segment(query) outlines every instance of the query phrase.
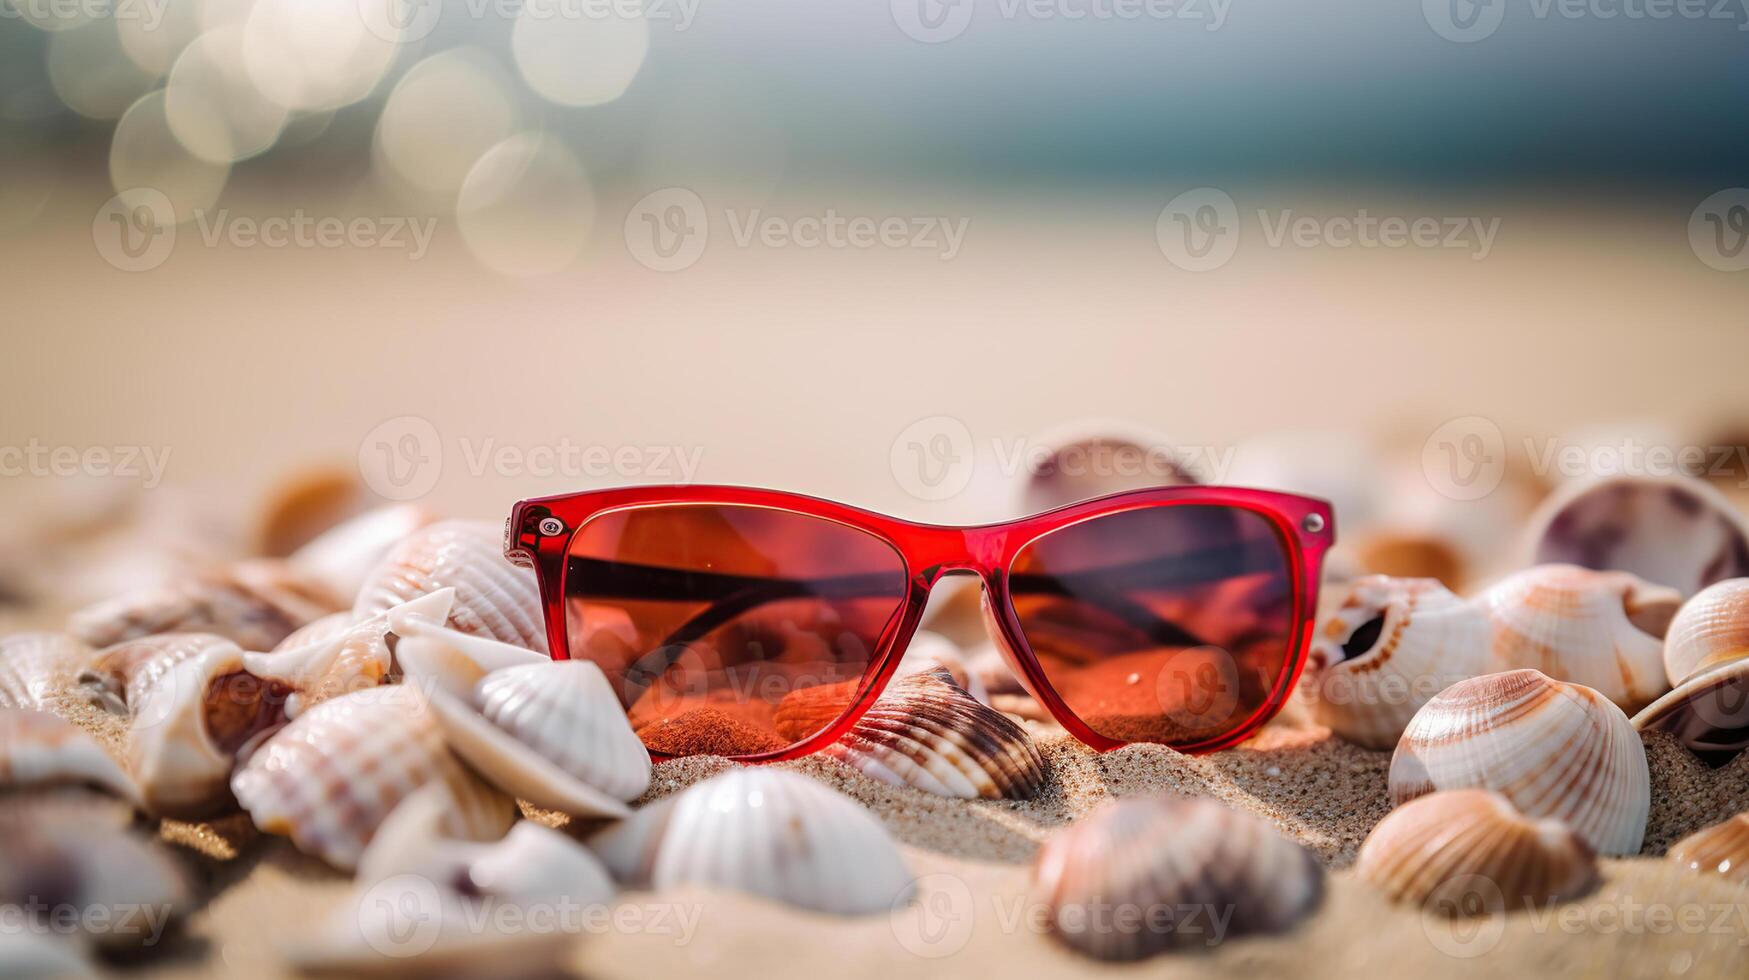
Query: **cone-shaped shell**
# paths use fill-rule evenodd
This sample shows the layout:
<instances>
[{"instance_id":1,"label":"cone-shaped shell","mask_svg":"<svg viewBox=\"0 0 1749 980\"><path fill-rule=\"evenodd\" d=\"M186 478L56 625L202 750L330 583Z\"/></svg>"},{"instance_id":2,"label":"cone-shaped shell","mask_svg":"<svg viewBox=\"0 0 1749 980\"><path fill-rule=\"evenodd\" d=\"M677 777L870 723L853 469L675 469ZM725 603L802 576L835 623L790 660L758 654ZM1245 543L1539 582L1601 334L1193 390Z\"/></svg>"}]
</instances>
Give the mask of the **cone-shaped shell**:
<instances>
[{"instance_id":1,"label":"cone-shaped shell","mask_svg":"<svg viewBox=\"0 0 1749 980\"><path fill-rule=\"evenodd\" d=\"M1488 589L1480 600L1489 617L1492 670L1537 669L1552 678L1590 686L1630 713L1639 710L1669 689L1663 663L1664 635L1683 598L1675 589L1649 583L1627 572L1596 571L1572 565L1542 565L1513 574Z\"/></svg>"},{"instance_id":2,"label":"cone-shaped shell","mask_svg":"<svg viewBox=\"0 0 1749 980\"><path fill-rule=\"evenodd\" d=\"M1033 867L1034 897L1049 910L1048 922L1056 939L1089 956L1108 961L1134 961L1176 948L1205 947L1240 935L1286 931L1317 908L1324 891L1324 869L1310 852L1259 820L1206 799L1129 798L1112 803L1093 816L1057 832L1040 850ZM1204 915L1185 916L1190 909L1231 911L1225 932L1215 932Z\"/></svg>"},{"instance_id":3,"label":"cone-shaped shell","mask_svg":"<svg viewBox=\"0 0 1749 980\"><path fill-rule=\"evenodd\" d=\"M1528 564L1569 563L1591 568L1623 570L1691 597L1707 585L1728 578L1749 576L1749 525L1721 493L1703 481L1686 476L1658 477L1621 475L1567 484L1544 501L1530 520L1527 535Z\"/></svg>"},{"instance_id":4,"label":"cone-shaped shell","mask_svg":"<svg viewBox=\"0 0 1749 980\"><path fill-rule=\"evenodd\" d=\"M0 709L0 790L28 787L93 785L129 801L135 798L135 788L120 766L86 733L59 717L33 709Z\"/></svg>"},{"instance_id":5,"label":"cone-shaped shell","mask_svg":"<svg viewBox=\"0 0 1749 980\"><path fill-rule=\"evenodd\" d=\"M1561 819L1601 855L1628 855L1640 851L1650 805L1649 768L1640 738L1619 708L1592 689L1551 679L1532 669L1483 676L1451 686L1424 706L1411 721L1393 757L1389 777L1389 795L1397 806L1436 790L1480 788L1498 791L1527 816Z\"/></svg>"},{"instance_id":6,"label":"cone-shaped shell","mask_svg":"<svg viewBox=\"0 0 1749 980\"><path fill-rule=\"evenodd\" d=\"M354 613L361 619L382 613L409 600L447 587L456 589L456 599L447 624L459 631L546 653L545 621L534 572L513 565L503 556L501 531L489 522L451 520L432 524L408 536L369 574L354 603Z\"/></svg>"},{"instance_id":7,"label":"cone-shaped shell","mask_svg":"<svg viewBox=\"0 0 1749 980\"><path fill-rule=\"evenodd\" d=\"M94 652L71 636L55 633L20 633L0 638L0 709L17 708L53 711L75 688L78 676Z\"/></svg>"},{"instance_id":8,"label":"cone-shaped shell","mask_svg":"<svg viewBox=\"0 0 1749 980\"><path fill-rule=\"evenodd\" d=\"M318 856L341 868L352 869L387 815L410 794L431 781L445 781L458 803L446 832L469 840L501 837L515 817L513 801L485 784L450 754L427 704L412 687L390 686L340 696L310 709L265 743L231 779L237 800L262 831L289 836L300 849Z\"/></svg>"},{"instance_id":9,"label":"cone-shaped shell","mask_svg":"<svg viewBox=\"0 0 1749 980\"><path fill-rule=\"evenodd\" d=\"M343 608L344 601L279 561L257 559L166 586L123 595L81 610L70 619L70 631L92 647L106 647L138 638L165 633L214 633L250 649L271 649L293 631L319 617Z\"/></svg>"},{"instance_id":10,"label":"cone-shaped shell","mask_svg":"<svg viewBox=\"0 0 1749 980\"><path fill-rule=\"evenodd\" d=\"M1669 859L1696 872L1716 874L1736 884L1749 885L1749 813L1744 813L1695 833L1674 844L1667 855Z\"/></svg>"},{"instance_id":11,"label":"cone-shaped shell","mask_svg":"<svg viewBox=\"0 0 1749 980\"><path fill-rule=\"evenodd\" d=\"M884 826L854 801L804 776L766 766L731 770L656 803L591 839L590 845L623 884L660 890L687 884L733 889L812 910L847 915L885 912L912 892L913 878Z\"/></svg>"},{"instance_id":12,"label":"cone-shaped shell","mask_svg":"<svg viewBox=\"0 0 1749 980\"><path fill-rule=\"evenodd\" d=\"M1433 793L1408 802L1385 817L1368 836L1356 863L1356 876L1387 893L1393 900L1417 905L1425 911L1449 915L1492 913L1540 906L1580 896L1596 884L1599 875L1593 850L1560 820L1525 818L1500 794L1485 790L1464 789Z\"/></svg>"},{"instance_id":13,"label":"cone-shaped shell","mask_svg":"<svg viewBox=\"0 0 1749 980\"><path fill-rule=\"evenodd\" d=\"M1003 714L983 704L955 684L946 669L939 668L898 678L845 736L821 752L888 784L914 787L938 795L967 799L1026 799L1038 794L1047 780L1044 761L1028 732Z\"/></svg>"},{"instance_id":14,"label":"cone-shaped shell","mask_svg":"<svg viewBox=\"0 0 1749 980\"><path fill-rule=\"evenodd\" d=\"M1488 624L1484 613L1434 580L1367 576L1356 581L1336 611L1320 625L1307 659L1306 689L1316 719L1346 740L1372 749L1393 747L1417 709L1450 684L1486 672Z\"/></svg>"}]
</instances>

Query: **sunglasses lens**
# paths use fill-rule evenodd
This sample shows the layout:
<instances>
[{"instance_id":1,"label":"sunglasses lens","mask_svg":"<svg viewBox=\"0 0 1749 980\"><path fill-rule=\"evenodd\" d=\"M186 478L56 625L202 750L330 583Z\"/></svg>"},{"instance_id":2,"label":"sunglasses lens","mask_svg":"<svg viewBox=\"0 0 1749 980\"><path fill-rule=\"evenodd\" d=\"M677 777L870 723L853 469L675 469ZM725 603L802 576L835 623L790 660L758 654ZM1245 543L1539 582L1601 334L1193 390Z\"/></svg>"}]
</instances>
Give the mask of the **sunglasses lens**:
<instances>
[{"instance_id":1,"label":"sunglasses lens","mask_svg":"<svg viewBox=\"0 0 1749 980\"><path fill-rule=\"evenodd\" d=\"M565 583L569 655L598 663L618 693L636 730L650 749L670 754L758 755L783 749L817 734L842 717L852 705L888 626L896 622L907 591L906 565L892 546L865 532L827 519L755 506L675 504L608 512L579 527L570 544Z\"/></svg>"},{"instance_id":2,"label":"sunglasses lens","mask_svg":"<svg viewBox=\"0 0 1749 980\"><path fill-rule=\"evenodd\" d=\"M1240 728L1266 705L1290 663L1294 618L1292 565L1282 541L1267 518L1250 511L1222 506L1180 505L1133 510L1101 517L1053 531L1024 547L1011 568L1010 589L1022 632L1049 682L1071 711L1094 731L1111 739L1188 745L1222 737Z\"/></svg>"}]
</instances>

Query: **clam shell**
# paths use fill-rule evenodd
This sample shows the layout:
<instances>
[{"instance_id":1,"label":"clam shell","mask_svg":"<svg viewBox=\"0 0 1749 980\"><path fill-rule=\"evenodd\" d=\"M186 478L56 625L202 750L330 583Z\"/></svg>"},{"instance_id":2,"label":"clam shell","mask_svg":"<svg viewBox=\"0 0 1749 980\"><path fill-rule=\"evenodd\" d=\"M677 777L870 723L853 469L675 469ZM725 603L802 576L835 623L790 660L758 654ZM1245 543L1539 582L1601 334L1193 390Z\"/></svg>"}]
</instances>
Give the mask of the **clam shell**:
<instances>
[{"instance_id":1,"label":"clam shell","mask_svg":"<svg viewBox=\"0 0 1749 980\"><path fill-rule=\"evenodd\" d=\"M289 836L298 847L346 870L354 867L380 825L401 801L429 782L444 781L458 801L445 830L468 840L500 837L515 818L514 802L482 782L449 753L430 710L416 689L392 686L342 695L311 708L266 742L231 778L233 793L261 831Z\"/></svg>"},{"instance_id":2,"label":"clam shell","mask_svg":"<svg viewBox=\"0 0 1749 980\"><path fill-rule=\"evenodd\" d=\"M690 884L730 889L817 911L846 915L885 912L912 892L914 881L890 836L880 822L852 800L802 775L765 766L734 769L651 805L593 838L589 844L623 884L660 890Z\"/></svg>"},{"instance_id":3,"label":"clam shell","mask_svg":"<svg viewBox=\"0 0 1749 980\"><path fill-rule=\"evenodd\" d=\"M366 583L369 575L401 541L436 520L435 515L419 505L403 504L370 510L334 526L301 547L289 557L287 564L308 580L320 583L330 594L342 598L350 607Z\"/></svg>"},{"instance_id":4,"label":"clam shell","mask_svg":"<svg viewBox=\"0 0 1749 980\"><path fill-rule=\"evenodd\" d=\"M1672 845L1667 858L1696 872L1715 874L1735 884L1749 885L1749 813L1744 813L1695 833Z\"/></svg>"},{"instance_id":5,"label":"clam shell","mask_svg":"<svg viewBox=\"0 0 1749 980\"><path fill-rule=\"evenodd\" d=\"M898 678L845 736L820 752L843 762L871 777L893 785L910 786L939 795L964 799L1027 799L1039 793L1046 781L1046 765L1031 737L1019 725L960 689L945 668Z\"/></svg>"},{"instance_id":6,"label":"clam shell","mask_svg":"<svg viewBox=\"0 0 1749 980\"><path fill-rule=\"evenodd\" d=\"M376 687L389 678L394 665L390 636L398 624L409 630L418 622L442 623L450 614L456 593L451 589L444 589L415 598L389 610L353 623L341 631L316 634L310 642L297 648L282 648L266 654L252 653L243 655L245 667L252 675L290 687L295 693L287 700L286 714L294 718L315 705L342 694Z\"/></svg>"},{"instance_id":7,"label":"clam shell","mask_svg":"<svg viewBox=\"0 0 1749 980\"><path fill-rule=\"evenodd\" d=\"M1527 816L1560 818L1601 855L1637 854L1643 840L1650 804L1649 772L1641 739L1618 707L1590 688L1551 679L1534 670L1515 670L1458 682L1430 701L1414 716L1395 752L1389 774L1389 793L1397 806L1436 790L1479 788L1496 790Z\"/></svg>"},{"instance_id":8,"label":"clam shell","mask_svg":"<svg viewBox=\"0 0 1749 980\"><path fill-rule=\"evenodd\" d=\"M1038 513L1079 501L1126 490L1201 482L1201 475L1182 465L1172 449L1177 444L1155 429L1115 420L1087 420L1066 424L1038 434L1031 442L1044 450L1029 459L1018 501L1023 513Z\"/></svg>"},{"instance_id":9,"label":"clam shell","mask_svg":"<svg viewBox=\"0 0 1749 980\"><path fill-rule=\"evenodd\" d=\"M357 513L364 498L364 489L357 467L320 466L301 469L277 479L258 509L249 538L253 554L284 557L323 533L342 523Z\"/></svg>"},{"instance_id":10,"label":"clam shell","mask_svg":"<svg viewBox=\"0 0 1749 980\"><path fill-rule=\"evenodd\" d=\"M951 675L953 683L981 702L989 704L989 691L982 675L973 669L971 662L960 646L941 634L919 629L913 636L899 664L897 676L906 676L939 668L947 670Z\"/></svg>"},{"instance_id":11,"label":"clam shell","mask_svg":"<svg viewBox=\"0 0 1749 980\"><path fill-rule=\"evenodd\" d=\"M1526 818L1502 795L1486 790L1462 789L1433 793L1408 802L1385 817L1373 830L1361 848L1355 870L1357 877L1381 889L1395 901L1415 904L1426 911L1449 915L1492 913L1540 906L1581 896L1597 883L1599 876L1594 851L1560 820Z\"/></svg>"},{"instance_id":12,"label":"clam shell","mask_svg":"<svg viewBox=\"0 0 1749 980\"><path fill-rule=\"evenodd\" d=\"M134 639L164 633L212 633L226 637L249 649L269 650L298 628L343 606L343 602L320 585L307 580L281 561L261 560L240 563L212 573L100 602L74 614L69 623L70 632L93 647L106 647Z\"/></svg>"},{"instance_id":13,"label":"clam shell","mask_svg":"<svg viewBox=\"0 0 1749 980\"><path fill-rule=\"evenodd\" d=\"M1684 604L1669 625L1663 648L1663 668L1671 685L1679 685L1694 676L1749 657L1749 578L1735 578L1711 584Z\"/></svg>"},{"instance_id":14,"label":"clam shell","mask_svg":"<svg viewBox=\"0 0 1749 980\"><path fill-rule=\"evenodd\" d=\"M1640 731L1664 731L1676 737L1702 761L1715 768L1724 766L1749 747L1749 659L1743 659L1701 672L1687 679L1675 689L1633 717L1633 726Z\"/></svg>"},{"instance_id":15,"label":"clam shell","mask_svg":"<svg viewBox=\"0 0 1749 980\"><path fill-rule=\"evenodd\" d=\"M381 614L394 606L444 588L454 588L457 596L447 624L457 630L544 653L547 649L543 611L533 571L513 565L503 556L501 532L489 522L445 521L425 527L402 540L367 577L354 604L354 614L361 619Z\"/></svg>"},{"instance_id":16,"label":"clam shell","mask_svg":"<svg viewBox=\"0 0 1749 980\"><path fill-rule=\"evenodd\" d=\"M1749 576L1749 525L1722 494L1708 483L1689 477L1617 476L1565 485L1541 504L1529 522L1526 550L1530 564L1570 563L1601 570L1624 570L1692 596L1706 586L1726 578Z\"/></svg>"},{"instance_id":17,"label":"clam shell","mask_svg":"<svg viewBox=\"0 0 1749 980\"><path fill-rule=\"evenodd\" d=\"M1356 580L1337 610L1319 626L1307 658L1307 690L1315 719L1346 740L1372 749L1393 747L1417 710L1443 688L1487 671L1488 621L1482 609L1459 598L1434 579L1412 579L1369 576Z\"/></svg>"},{"instance_id":18,"label":"clam shell","mask_svg":"<svg viewBox=\"0 0 1749 980\"><path fill-rule=\"evenodd\" d=\"M1675 589L1650 583L1626 572L1602 572L1571 565L1541 565L1513 574L1487 590L1479 600L1489 616L1492 671L1531 668L1552 678L1582 684L1599 692L1628 712L1639 710L1669 690L1663 663L1664 635L1682 599Z\"/></svg>"},{"instance_id":19,"label":"clam shell","mask_svg":"<svg viewBox=\"0 0 1749 980\"><path fill-rule=\"evenodd\" d=\"M0 709L33 709L54 711L75 688L78 675L93 655L91 650L70 636L54 633L21 633L0 638Z\"/></svg>"},{"instance_id":20,"label":"clam shell","mask_svg":"<svg viewBox=\"0 0 1749 980\"><path fill-rule=\"evenodd\" d=\"M1131 798L1115 801L1085 820L1057 832L1039 851L1032 870L1034 897L1049 910L1048 924L1057 940L1088 956L1107 961L1135 961L1172 949L1209 946L1240 935L1285 932L1319 905L1324 891L1324 869L1309 851L1285 838L1261 820L1206 799ZM1213 909L1232 913L1224 932L1215 930L1207 911Z\"/></svg>"},{"instance_id":21,"label":"clam shell","mask_svg":"<svg viewBox=\"0 0 1749 980\"><path fill-rule=\"evenodd\" d=\"M45 712L29 709L0 709L0 789L52 786L95 786L127 800L135 799L135 786L118 764L87 734L70 723Z\"/></svg>"}]
</instances>

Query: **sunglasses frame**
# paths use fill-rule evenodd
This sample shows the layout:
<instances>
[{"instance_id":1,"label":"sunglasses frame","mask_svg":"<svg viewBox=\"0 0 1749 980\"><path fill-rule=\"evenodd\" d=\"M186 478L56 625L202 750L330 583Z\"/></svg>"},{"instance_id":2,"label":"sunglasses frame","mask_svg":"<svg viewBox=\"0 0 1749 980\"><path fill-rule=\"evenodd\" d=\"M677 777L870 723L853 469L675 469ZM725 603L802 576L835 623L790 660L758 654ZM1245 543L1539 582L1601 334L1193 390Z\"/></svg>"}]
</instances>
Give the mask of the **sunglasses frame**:
<instances>
[{"instance_id":1,"label":"sunglasses frame","mask_svg":"<svg viewBox=\"0 0 1749 980\"><path fill-rule=\"evenodd\" d=\"M843 737L884 691L921 621L931 589L945 574L968 571L982 580L984 611L995 642L1023 685L1067 731L1089 746L1104 751L1130 744L1095 733L1060 699L1026 640L1008 588L1009 571L1020 551L1039 538L1077 523L1138 509L1192 505L1223 506L1249 511L1266 519L1282 544L1294 587L1291 644L1285 667L1265 703L1233 731L1203 741L1171 746L1188 754L1213 751L1241 743L1283 708L1303 670L1313 630L1323 556L1336 539L1333 515L1327 501L1281 492L1225 486L1187 485L1143 489L1094 498L1016 520L971 526L934 525L909 521L807 495L738 486L674 485L607 489L534 498L517 502L505 527L505 557L515 564L536 569L543 604L550 655L557 660L570 659L565 610L567 559L573 535L589 521L614 511L676 504L757 506L828 520L859 530L889 544L904 562L907 586L902 604L883 629L855 700L841 718L814 736L778 751L735 757L746 762L778 761L809 755ZM659 761L675 757L652 749L651 756Z\"/></svg>"}]
</instances>

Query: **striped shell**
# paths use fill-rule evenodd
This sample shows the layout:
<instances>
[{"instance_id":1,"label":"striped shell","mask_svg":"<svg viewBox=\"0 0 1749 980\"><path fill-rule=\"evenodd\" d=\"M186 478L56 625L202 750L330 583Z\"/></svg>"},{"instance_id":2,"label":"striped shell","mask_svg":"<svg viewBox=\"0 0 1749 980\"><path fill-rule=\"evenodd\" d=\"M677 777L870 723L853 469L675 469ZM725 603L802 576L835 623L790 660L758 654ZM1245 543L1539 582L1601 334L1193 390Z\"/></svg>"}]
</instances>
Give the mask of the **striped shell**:
<instances>
[{"instance_id":1,"label":"striped shell","mask_svg":"<svg viewBox=\"0 0 1749 980\"><path fill-rule=\"evenodd\" d=\"M212 633L231 639L247 649L269 650L298 628L343 606L342 600L277 560L259 560L240 563L211 573L106 600L75 613L69 622L70 631L93 647L106 647L138 638L165 633Z\"/></svg>"},{"instance_id":2,"label":"striped shell","mask_svg":"<svg viewBox=\"0 0 1749 980\"><path fill-rule=\"evenodd\" d=\"M79 673L93 655L91 650L70 636L54 633L21 633L0 638L0 709L12 708L54 710L74 689Z\"/></svg>"},{"instance_id":3,"label":"striped shell","mask_svg":"<svg viewBox=\"0 0 1749 980\"><path fill-rule=\"evenodd\" d=\"M661 890L688 884L731 889L817 911L846 915L885 912L911 894L914 879L882 824L852 800L802 775L768 767L733 769L647 807L591 839L590 845L623 884Z\"/></svg>"},{"instance_id":4,"label":"striped shell","mask_svg":"<svg viewBox=\"0 0 1749 980\"><path fill-rule=\"evenodd\" d=\"M93 738L70 723L52 714L31 709L0 709L0 790L48 786L96 786L124 799L133 799L135 791L132 781Z\"/></svg>"},{"instance_id":5,"label":"striped shell","mask_svg":"<svg viewBox=\"0 0 1749 980\"><path fill-rule=\"evenodd\" d=\"M443 780L458 801L447 831L467 839L495 839L507 830L516 814L512 800L486 785L450 754L426 703L413 688L393 686L346 694L311 708L264 744L231 779L236 798L262 831L289 836L298 847L344 869L353 868L382 822L402 800L427 783Z\"/></svg>"},{"instance_id":6,"label":"striped shell","mask_svg":"<svg viewBox=\"0 0 1749 980\"><path fill-rule=\"evenodd\" d=\"M1628 712L1638 711L1668 690L1663 663L1664 635L1683 598L1674 588L1655 585L1626 572L1602 572L1571 565L1542 565L1513 574L1487 590L1480 600L1489 617L1492 671L1534 668L1552 678L1590 686Z\"/></svg>"},{"instance_id":7,"label":"striped shell","mask_svg":"<svg viewBox=\"0 0 1749 980\"><path fill-rule=\"evenodd\" d=\"M122 642L94 653L78 676L80 690L87 700L120 715L129 716L148 690L180 663L199 657L214 649L235 650L238 646L232 641L212 633L165 633Z\"/></svg>"},{"instance_id":8,"label":"striped shell","mask_svg":"<svg viewBox=\"0 0 1749 980\"><path fill-rule=\"evenodd\" d=\"M1668 854L1669 859L1696 872L1716 874L1735 884L1749 885L1749 813L1744 813L1690 835L1673 845Z\"/></svg>"},{"instance_id":9,"label":"striped shell","mask_svg":"<svg viewBox=\"0 0 1749 980\"><path fill-rule=\"evenodd\" d=\"M534 572L511 564L502 554L502 538L498 529L488 522L449 520L430 525L406 537L372 571L359 591L353 610L358 619L378 615L401 603L444 588L456 589L455 604L447 624L458 630L543 653L547 650L543 611Z\"/></svg>"},{"instance_id":10,"label":"striped shell","mask_svg":"<svg viewBox=\"0 0 1749 980\"><path fill-rule=\"evenodd\" d=\"M1665 639L1664 669L1676 688L1633 718L1636 729L1665 731L1673 735L1710 765L1721 766L1749 748L1749 579L1738 578L1715 583L1692 598L1678 612Z\"/></svg>"},{"instance_id":11,"label":"striped shell","mask_svg":"<svg viewBox=\"0 0 1749 980\"><path fill-rule=\"evenodd\" d=\"M1531 819L1520 814L1504 796L1487 790L1463 789L1432 793L1414 800L1388 814L1373 830L1361 848L1355 870L1357 877L1381 889L1395 901L1417 905L1425 911L1451 915L1493 913L1540 906L1585 894L1599 881L1594 851L1564 823L1553 819Z\"/></svg>"},{"instance_id":12,"label":"striped shell","mask_svg":"<svg viewBox=\"0 0 1749 980\"><path fill-rule=\"evenodd\" d=\"M272 652L244 654L244 665L255 676L289 686L295 692L286 704L286 715L294 718L314 705L346 693L373 688L387 680L394 666L390 637L397 624L405 626L419 622L441 623L452 612L454 597L453 589L445 589L414 598L385 612L365 618L342 629L312 634L311 641L300 647L278 649Z\"/></svg>"},{"instance_id":13,"label":"striped shell","mask_svg":"<svg viewBox=\"0 0 1749 980\"><path fill-rule=\"evenodd\" d=\"M1337 610L1319 627L1308 656L1306 689L1315 719L1346 740L1372 749L1393 747L1417 709L1450 684L1486 672L1488 624L1484 613L1434 580L1369 576L1357 579Z\"/></svg>"},{"instance_id":14,"label":"striped shell","mask_svg":"<svg viewBox=\"0 0 1749 980\"><path fill-rule=\"evenodd\" d=\"M1591 568L1629 571L1648 581L1674 588L1689 597L1708 585L1727 578L1749 576L1749 525L1718 489L1691 477L1614 476L1588 482L1580 481L1564 487L1546 499L1531 519L1527 537L1530 564L1569 563Z\"/></svg>"},{"instance_id":15,"label":"striped shell","mask_svg":"<svg viewBox=\"0 0 1749 980\"><path fill-rule=\"evenodd\" d=\"M820 752L891 785L910 786L938 795L966 799L1025 799L1037 795L1046 782L1046 764L1029 734L1005 715L983 704L955 684L945 667L897 679L846 735Z\"/></svg>"},{"instance_id":16,"label":"striped shell","mask_svg":"<svg viewBox=\"0 0 1749 980\"><path fill-rule=\"evenodd\" d=\"M1718 582L1709 586L1684 604L1670 624L1663 649L1663 666L1671 685L1679 685L1690 678L1713 669L1749 658L1749 578L1738 578Z\"/></svg>"},{"instance_id":17,"label":"striped shell","mask_svg":"<svg viewBox=\"0 0 1749 980\"><path fill-rule=\"evenodd\" d=\"M1048 924L1057 940L1094 959L1132 962L1177 948L1206 947L1240 935L1286 931L1312 912L1321 903L1325 871L1310 851L1285 838L1262 821L1207 799L1129 798L1111 803L1089 818L1059 831L1040 849L1032 870L1033 896L1049 910ZM1216 928L1207 911L1231 912L1224 931Z\"/></svg>"},{"instance_id":18,"label":"striped shell","mask_svg":"<svg viewBox=\"0 0 1749 980\"><path fill-rule=\"evenodd\" d=\"M1411 721L1393 757L1389 775L1389 793L1396 806L1436 790L1479 788L1496 790L1528 817L1555 817L1568 824L1600 855L1637 854L1643 840L1650 804L1649 772L1643 745L1622 710L1592 689L1551 679L1532 669L1480 676L1451 686L1424 706Z\"/></svg>"}]
</instances>

